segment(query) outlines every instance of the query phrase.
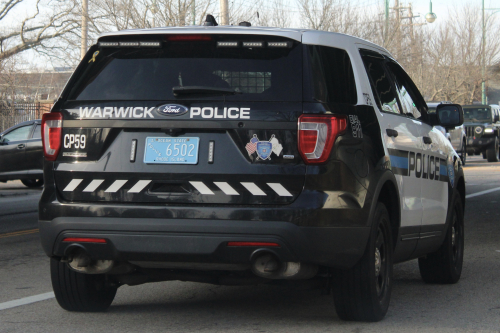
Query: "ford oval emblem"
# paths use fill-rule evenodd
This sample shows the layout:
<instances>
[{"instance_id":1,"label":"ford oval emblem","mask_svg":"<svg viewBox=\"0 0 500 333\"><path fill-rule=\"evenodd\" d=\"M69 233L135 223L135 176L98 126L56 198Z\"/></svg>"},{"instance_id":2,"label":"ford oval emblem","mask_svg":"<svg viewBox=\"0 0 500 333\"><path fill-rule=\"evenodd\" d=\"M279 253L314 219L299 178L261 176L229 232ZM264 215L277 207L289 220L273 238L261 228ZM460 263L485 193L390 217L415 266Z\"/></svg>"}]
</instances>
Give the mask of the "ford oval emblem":
<instances>
[{"instance_id":1,"label":"ford oval emblem","mask_svg":"<svg viewBox=\"0 0 500 333\"><path fill-rule=\"evenodd\" d=\"M182 115L188 112L188 108L184 106L176 104L166 104L157 107L157 112L162 115L169 116L177 116Z\"/></svg>"}]
</instances>

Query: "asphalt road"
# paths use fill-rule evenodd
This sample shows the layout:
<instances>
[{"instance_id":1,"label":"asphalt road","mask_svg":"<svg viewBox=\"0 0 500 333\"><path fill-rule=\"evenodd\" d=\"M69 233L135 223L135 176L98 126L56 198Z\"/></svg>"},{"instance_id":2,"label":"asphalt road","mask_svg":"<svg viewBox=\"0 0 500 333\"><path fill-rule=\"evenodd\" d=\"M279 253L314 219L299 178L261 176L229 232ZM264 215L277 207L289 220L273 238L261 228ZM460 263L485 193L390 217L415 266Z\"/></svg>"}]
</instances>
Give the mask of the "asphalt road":
<instances>
[{"instance_id":1,"label":"asphalt road","mask_svg":"<svg viewBox=\"0 0 500 333\"><path fill-rule=\"evenodd\" d=\"M466 240L464 267L461 280L455 285L426 285L421 281L416 260L394 266L395 282L389 312L384 320L378 323L353 323L340 321L336 316L331 296L322 295L320 291L301 290L293 288L264 286L252 287L224 287L193 283L167 282L120 288L111 308L106 313L70 313L61 309L51 294L48 260L39 246L39 237L36 231L36 214L31 213L38 195L2 196L8 190L0 187L0 332L194 332L451 332L500 332L500 176L500 163L488 163L477 157L469 159L466 169L467 195L472 195L498 187L499 191L467 198L465 218ZM48 299L32 303L31 295ZM12 301L31 304L12 307Z\"/></svg>"}]
</instances>

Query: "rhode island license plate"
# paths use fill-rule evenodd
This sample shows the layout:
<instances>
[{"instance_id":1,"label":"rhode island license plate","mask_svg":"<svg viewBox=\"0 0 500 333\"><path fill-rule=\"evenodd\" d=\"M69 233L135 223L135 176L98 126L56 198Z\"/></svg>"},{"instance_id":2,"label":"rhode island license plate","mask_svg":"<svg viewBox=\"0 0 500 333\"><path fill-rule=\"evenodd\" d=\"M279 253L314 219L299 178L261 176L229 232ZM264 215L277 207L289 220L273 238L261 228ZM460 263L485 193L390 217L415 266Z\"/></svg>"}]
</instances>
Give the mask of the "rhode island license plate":
<instances>
[{"instance_id":1,"label":"rhode island license plate","mask_svg":"<svg viewBox=\"0 0 500 333\"><path fill-rule=\"evenodd\" d=\"M197 164L198 160L199 137L178 137L174 138L158 137L147 137L144 158L144 163L151 164Z\"/></svg>"}]
</instances>

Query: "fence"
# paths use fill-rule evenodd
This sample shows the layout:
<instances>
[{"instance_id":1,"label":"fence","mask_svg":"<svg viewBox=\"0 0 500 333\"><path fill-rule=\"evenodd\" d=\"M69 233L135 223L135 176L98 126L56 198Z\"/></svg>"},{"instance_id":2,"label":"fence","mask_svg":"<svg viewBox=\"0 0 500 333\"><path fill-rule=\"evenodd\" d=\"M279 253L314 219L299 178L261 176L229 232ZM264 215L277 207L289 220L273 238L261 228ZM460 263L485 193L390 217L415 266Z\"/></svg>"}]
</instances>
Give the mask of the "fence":
<instances>
[{"instance_id":1,"label":"fence","mask_svg":"<svg viewBox=\"0 0 500 333\"><path fill-rule=\"evenodd\" d=\"M0 105L0 132L2 132L10 127L22 122L31 120L40 119L44 113L49 112L52 105L51 103L46 103L34 102L32 103L14 103L10 105L4 102L4 105Z\"/></svg>"}]
</instances>

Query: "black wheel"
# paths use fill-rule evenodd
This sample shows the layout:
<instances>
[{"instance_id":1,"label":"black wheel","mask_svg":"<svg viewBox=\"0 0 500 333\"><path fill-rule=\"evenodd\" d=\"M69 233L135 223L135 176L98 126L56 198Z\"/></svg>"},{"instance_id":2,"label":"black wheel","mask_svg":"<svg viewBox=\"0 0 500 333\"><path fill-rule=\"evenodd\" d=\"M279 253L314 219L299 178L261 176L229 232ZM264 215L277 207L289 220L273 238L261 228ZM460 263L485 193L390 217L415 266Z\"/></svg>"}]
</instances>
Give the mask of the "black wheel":
<instances>
[{"instance_id":1,"label":"black wheel","mask_svg":"<svg viewBox=\"0 0 500 333\"><path fill-rule=\"evenodd\" d=\"M495 138L495 142L494 143L491 147L486 150L486 154L488 162L498 162L499 160L498 151L499 153L499 143L498 138Z\"/></svg>"},{"instance_id":2,"label":"black wheel","mask_svg":"<svg viewBox=\"0 0 500 333\"><path fill-rule=\"evenodd\" d=\"M66 263L61 263L58 259L51 258L51 276L52 284L56 299L60 306L64 309L69 311L86 312L97 312L106 310L112 302L116 294L117 287L107 282L105 275L100 274L94 275L78 273L70 269Z\"/></svg>"},{"instance_id":3,"label":"black wheel","mask_svg":"<svg viewBox=\"0 0 500 333\"><path fill-rule=\"evenodd\" d=\"M464 227L463 208L458 193L452 206L453 211L451 213L450 219L445 239L439 250L418 260L421 277L427 283L452 284L457 282L460 278L463 264L464 244Z\"/></svg>"},{"instance_id":4,"label":"black wheel","mask_svg":"<svg viewBox=\"0 0 500 333\"><path fill-rule=\"evenodd\" d=\"M377 203L370 237L364 255L355 266L347 270L334 270L332 280L333 297L338 316L344 320L369 321L373 322L382 320L388 311L392 287L393 247L390 220L386 207L381 203Z\"/></svg>"},{"instance_id":5,"label":"black wheel","mask_svg":"<svg viewBox=\"0 0 500 333\"><path fill-rule=\"evenodd\" d=\"M43 179L21 179L21 182L26 186L32 188L40 187L44 184Z\"/></svg>"},{"instance_id":6,"label":"black wheel","mask_svg":"<svg viewBox=\"0 0 500 333\"><path fill-rule=\"evenodd\" d=\"M460 154L460 158L462 162L462 166L463 164L465 167L467 157L466 148L466 141L464 140L462 144L462 149Z\"/></svg>"}]
</instances>

